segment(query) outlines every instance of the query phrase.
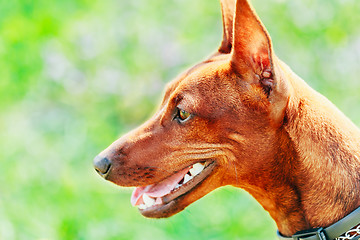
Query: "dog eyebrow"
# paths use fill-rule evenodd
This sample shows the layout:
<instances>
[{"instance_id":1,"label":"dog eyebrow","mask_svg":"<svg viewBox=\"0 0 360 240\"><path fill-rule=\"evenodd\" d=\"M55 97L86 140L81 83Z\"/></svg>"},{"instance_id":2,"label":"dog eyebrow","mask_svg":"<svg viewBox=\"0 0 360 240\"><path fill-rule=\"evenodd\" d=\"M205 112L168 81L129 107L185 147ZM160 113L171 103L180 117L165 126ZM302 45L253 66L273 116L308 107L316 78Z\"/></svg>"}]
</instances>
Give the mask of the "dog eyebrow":
<instances>
[{"instance_id":1,"label":"dog eyebrow","mask_svg":"<svg viewBox=\"0 0 360 240\"><path fill-rule=\"evenodd\" d=\"M170 113L174 112L174 109L177 105L183 98L182 94L176 93L171 94L171 91L169 94L167 93L168 96L164 97L164 102L163 100L162 106L159 111L160 116L161 114L160 120L160 124L161 126L165 126L165 121L168 120L169 116L172 116L172 114Z\"/></svg>"},{"instance_id":2,"label":"dog eyebrow","mask_svg":"<svg viewBox=\"0 0 360 240\"><path fill-rule=\"evenodd\" d=\"M172 96L172 95L175 91L179 84L183 78L182 78L177 81L168 83L165 88L166 89L165 92L163 99L160 105L160 108L162 108L166 103Z\"/></svg>"}]
</instances>

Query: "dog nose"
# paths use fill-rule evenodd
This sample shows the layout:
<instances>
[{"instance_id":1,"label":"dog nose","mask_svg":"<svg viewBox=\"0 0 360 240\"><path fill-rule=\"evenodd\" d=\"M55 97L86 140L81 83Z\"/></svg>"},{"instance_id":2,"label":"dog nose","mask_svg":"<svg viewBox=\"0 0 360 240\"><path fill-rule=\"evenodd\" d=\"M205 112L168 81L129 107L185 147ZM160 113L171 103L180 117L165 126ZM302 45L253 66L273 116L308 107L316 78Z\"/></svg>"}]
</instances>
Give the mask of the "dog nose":
<instances>
[{"instance_id":1,"label":"dog nose","mask_svg":"<svg viewBox=\"0 0 360 240\"><path fill-rule=\"evenodd\" d=\"M106 177L106 176L109 172L111 168L112 163L110 162L112 161L105 157L96 156L93 161L93 164L95 169L102 177Z\"/></svg>"}]
</instances>

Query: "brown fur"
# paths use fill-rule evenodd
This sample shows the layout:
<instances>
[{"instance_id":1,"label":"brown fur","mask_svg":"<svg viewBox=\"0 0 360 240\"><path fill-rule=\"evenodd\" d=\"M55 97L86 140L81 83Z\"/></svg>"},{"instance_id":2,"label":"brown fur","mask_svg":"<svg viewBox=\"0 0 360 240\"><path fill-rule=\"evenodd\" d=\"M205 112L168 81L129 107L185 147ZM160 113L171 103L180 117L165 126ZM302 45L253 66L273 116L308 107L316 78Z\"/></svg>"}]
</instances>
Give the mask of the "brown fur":
<instances>
[{"instance_id":1,"label":"brown fur","mask_svg":"<svg viewBox=\"0 0 360 240\"><path fill-rule=\"evenodd\" d=\"M268 211L277 224L279 231L288 237L297 231L320 226L325 227L340 219L360 205L359 189L360 177L357 170L360 166L360 130L331 103L324 97L310 88L306 83L292 72L287 65L279 60L273 52L271 40L266 30L246 0L237 0L236 7L233 0L221 0L224 26L223 40L218 51L205 61L197 65L178 77L167 86L165 96L157 113L144 124L116 141L99 155L112 160L112 167L107 179L121 186L142 186L157 183L178 171L199 161L212 160L216 161L216 167L210 175L191 192L174 201L166 209L144 215L151 217L167 217L176 213L216 188L226 185L231 185L245 189ZM173 120L176 106L194 115L190 120L182 124Z\"/></svg>"}]
</instances>

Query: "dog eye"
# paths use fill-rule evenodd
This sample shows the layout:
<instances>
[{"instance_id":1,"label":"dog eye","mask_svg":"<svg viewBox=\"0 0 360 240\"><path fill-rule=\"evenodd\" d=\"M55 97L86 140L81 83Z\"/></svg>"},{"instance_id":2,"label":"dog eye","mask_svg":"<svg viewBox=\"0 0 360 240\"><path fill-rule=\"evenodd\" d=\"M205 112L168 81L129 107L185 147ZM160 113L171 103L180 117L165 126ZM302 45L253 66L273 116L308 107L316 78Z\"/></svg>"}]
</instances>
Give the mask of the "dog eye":
<instances>
[{"instance_id":1,"label":"dog eye","mask_svg":"<svg viewBox=\"0 0 360 240\"><path fill-rule=\"evenodd\" d=\"M178 112L176 117L180 122L184 122L184 121L188 120L191 115L190 113L184 110L178 108L177 110Z\"/></svg>"}]
</instances>

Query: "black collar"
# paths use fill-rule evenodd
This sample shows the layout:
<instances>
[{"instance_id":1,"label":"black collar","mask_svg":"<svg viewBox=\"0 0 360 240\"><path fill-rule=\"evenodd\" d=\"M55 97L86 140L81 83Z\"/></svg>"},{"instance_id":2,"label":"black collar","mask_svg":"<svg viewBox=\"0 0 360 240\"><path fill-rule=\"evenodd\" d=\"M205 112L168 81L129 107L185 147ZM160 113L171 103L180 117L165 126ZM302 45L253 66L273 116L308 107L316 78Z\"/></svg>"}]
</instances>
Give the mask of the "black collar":
<instances>
[{"instance_id":1,"label":"black collar","mask_svg":"<svg viewBox=\"0 0 360 240\"><path fill-rule=\"evenodd\" d=\"M281 240L292 240L290 239L297 240L330 240L335 239L339 237L356 226L360 223L360 207L359 207L348 215L342 219L326 228L316 228L303 231L296 232L292 237L284 237L277 231L278 238ZM354 240L359 239L360 235L359 237L348 238Z\"/></svg>"}]
</instances>

